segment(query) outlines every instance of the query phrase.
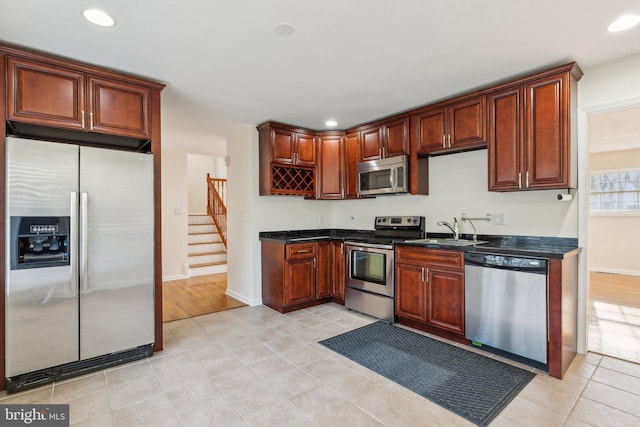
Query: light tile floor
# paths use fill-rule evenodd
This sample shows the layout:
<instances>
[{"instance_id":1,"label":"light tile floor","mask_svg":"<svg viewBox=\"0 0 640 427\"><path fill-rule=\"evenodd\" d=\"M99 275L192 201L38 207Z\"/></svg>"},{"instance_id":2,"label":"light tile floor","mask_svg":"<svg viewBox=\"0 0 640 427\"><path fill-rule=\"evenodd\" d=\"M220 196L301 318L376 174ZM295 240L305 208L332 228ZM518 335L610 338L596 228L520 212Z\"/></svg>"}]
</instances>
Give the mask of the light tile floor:
<instances>
[{"instance_id":1,"label":"light tile floor","mask_svg":"<svg viewBox=\"0 0 640 427\"><path fill-rule=\"evenodd\" d=\"M319 345L316 341L371 323L371 318L349 311L336 304L327 304L283 315L265 307L245 307L164 324L165 349L149 359L13 395L0 394L0 404L17 403L69 403L72 426L325 426L472 426L469 422L390 381ZM576 357L563 381L539 373L490 426L640 426L640 365L591 354Z\"/></svg>"}]
</instances>

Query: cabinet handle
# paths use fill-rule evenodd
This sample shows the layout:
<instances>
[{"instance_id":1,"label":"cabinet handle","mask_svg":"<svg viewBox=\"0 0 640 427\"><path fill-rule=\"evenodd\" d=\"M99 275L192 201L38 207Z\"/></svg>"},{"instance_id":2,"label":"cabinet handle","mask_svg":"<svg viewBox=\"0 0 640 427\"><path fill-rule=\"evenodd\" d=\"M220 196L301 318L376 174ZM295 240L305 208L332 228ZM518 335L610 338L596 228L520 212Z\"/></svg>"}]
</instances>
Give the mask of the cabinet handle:
<instances>
[{"instance_id":1,"label":"cabinet handle","mask_svg":"<svg viewBox=\"0 0 640 427\"><path fill-rule=\"evenodd\" d=\"M85 113L83 110L81 113L81 126L84 130L85 124Z\"/></svg>"},{"instance_id":2,"label":"cabinet handle","mask_svg":"<svg viewBox=\"0 0 640 427\"><path fill-rule=\"evenodd\" d=\"M307 253L311 251L306 249L304 250L299 250L295 253L298 253L296 254Z\"/></svg>"},{"instance_id":3,"label":"cabinet handle","mask_svg":"<svg viewBox=\"0 0 640 427\"><path fill-rule=\"evenodd\" d=\"M518 174L518 186L521 190L522 188L522 175L520 171Z\"/></svg>"},{"instance_id":4,"label":"cabinet handle","mask_svg":"<svg viewBox=\"0 0 640 427\"><path fill-rule=\"evenodd\" d=\"M448 148L451 148L451 134L448 134L447 139L448 137Z\"/></svg>"},{"instance_id":5,"label":"cabinet handle","mask_svg":"<svg viewBox=\"0 0 640 427\"><path fill-rule=\"evenodd\" d=\"M424 268L425 273L425 277L424 281L427 283L429 283L429 270L428 268Z\"/></svg>"},{"instance_id":6,"label":"cabinet handle","mask_svg":"<svg viewBox=\"0 0 640 427\"><path fill-rule=\"evenodd\" d=\"M316 258L314 258L313 261L313 267L315 270L316 266Z\"/></svg>"},{"instance_id":7,"label":"cabinet handle","mask_svg":"<svg viewBox=\"0 0 640 427\"><path fill-rule=\"evenodd\" d=\"M529 171L527 171L526 174L526 188L529 188Z\"/></svg>"},{"instance_id":8,"label":"cabinet handle","mask_svg":"<svg viewBox=\"0 0 640 427\"><path fill-rule=\"evenodd\" d=\"M387 155L385 147L382 147L382 157L385 158L386 158Z\"/></svg>"},{"instance_id":9,"label":"cabinet handle","mask_svg":"<svg viewBox=\"0 0 640 427\"><path fill-rule=\"evenodd\" d=\"M442 147L445 148L446 148L446 137L444 133L442 136Z\"/></svg>"},{"instance_id":10,"label":"cabinet handle","mask_svg":"<svg viewBox=\"0 0 640 427\"><path fill-rule=\"evenodd\" d=\"M423 266L421 269L421 281L424 282L425 280L425 269Z\"/></svg>"},{"instance_id":11,"label":"cabinet handle","mask_svg":"<svg viewBox=\"0 0 640 427\"><path fill-rule=\"evenodd\" d=\"M93 128L93 114L94 113L90 112L90 129L92 132Z\"/></svg>"}]
</instances>

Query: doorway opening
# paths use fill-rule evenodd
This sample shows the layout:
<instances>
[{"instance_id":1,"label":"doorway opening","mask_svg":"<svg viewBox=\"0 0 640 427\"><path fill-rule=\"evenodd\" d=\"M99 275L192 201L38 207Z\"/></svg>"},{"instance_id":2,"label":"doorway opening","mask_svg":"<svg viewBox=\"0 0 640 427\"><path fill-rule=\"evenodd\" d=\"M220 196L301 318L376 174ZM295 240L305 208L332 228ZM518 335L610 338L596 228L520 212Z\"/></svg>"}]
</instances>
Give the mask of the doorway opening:
<instances>
[{"instance_id":1,"label":"doorway opening","mask_svg":"<svg viewBox=\"0 0 640 427\"><path fill-rule=\"evenodd\" d=\"M588 116L589 154L589 182L588 249L589 290L588 301L588 350L618 358L640 363L640 265L637 253L637 245L640 240L640 119L640 104L622 109L593 113Z\"/></svg>"},{"instance_id":2,"label":"doorway opening","mask_svg":"<svg viewBox=\"0 0 640 427\"><path fill-rule=\"evenodd\" d=\"M188 263L185 268L187 278L163 282L163 321L165 322L197 316L238 307L246 304L226 295L227 283L226 268L226 215L224 231L219 229L219 217L216 224L209 208L213 191L221 204L226 205L226 192L218 185L215 190L211 188L211 182L215 180L217 184L226 183L226 166L224 157L187 153L188 239Z\"/></svg>"}]
</instances>

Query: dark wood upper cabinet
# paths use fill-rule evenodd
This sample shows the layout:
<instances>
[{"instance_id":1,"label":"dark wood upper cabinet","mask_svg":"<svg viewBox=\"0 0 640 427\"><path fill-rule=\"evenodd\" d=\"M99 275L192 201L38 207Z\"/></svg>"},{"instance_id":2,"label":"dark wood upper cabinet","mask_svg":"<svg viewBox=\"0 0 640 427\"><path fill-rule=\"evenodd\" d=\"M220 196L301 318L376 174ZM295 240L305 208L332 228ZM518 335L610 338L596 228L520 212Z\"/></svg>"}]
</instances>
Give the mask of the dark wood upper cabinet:
<instances>
[{"instance_id":1,"label":"dark wood upper cabinet","mask_svg":"<svg viewBox=\"0 0 640 427\"><path fill-rule=\"evenodd\" d=\"M489 127L488 134L489 190L498 191L517 189L521 188L522 183L523 155L523 116L524 112L522 108L523 96L521 87L515 87L493 93L488 96L488 105Z\"/></svg>"},{"instance_id":2,"label":"dark wood upper cabinet","mask_svg":"<svg viewBox=\"0 0 640 427\"><path fill-rule=\"evenodd\" d=\"M7 58L7 120L77 130L84 130L83 117L85 109L85 74L45 64L13 58Z\"/></svg>"},{"instance_id":3,"label":"dark wood upper cabinet","mask_svg":"<svg viewBox=\"0 0 640 427\"><path fill-rule=\"evenodd\" d=\"M417 154L422 155L486 147L486 135L485 96L482 95L435 107L427 107L412 116L413 136L416 140Z\"/></svg>"},{"instance_id":4,"label":"dark wood upper cabinet","mask_svg":"<svg viewBox=\"0 0 640 427\"><path fill-rule=\"evenodd\" d=\"M270 156L272 161L285 164L295 164L295 144L296 136L294 130L276 127L272 127L270 131L271 147Z\"/></svg>"},{"instance_id":5,"label":"dark wood upper cabinet","mask_svg":"<svg viewBox=\"0 0 640 427\"><path fill-rule=\"evenodd\" d=\"M316 196L316 139L315 132L278 123L267 122L257 127L259 134L259 195L299 195L312 198Z\"/></svg>"},{"instance_id":6,"label":"dark wood upper cabinet","mask_svg":"<svg viewBox=\"0 0 640 427\"><path fill-rule=\"evenodd\" d=\"M296 143L294 152L296 157L295 160L295 164L307 166L316 166L316 138L314 133L305 133L297 132L295 139Z\"/></svg>"},{"instance_id":7,"label":"dark wood upper cabinet","mask_svg":"<svg viewBox=\"0 0 640 427\"><path fill-rule=\"evenodd\" d=\"M446 110L443 108L434 108L419 113L412 116L412 126L414 130L414 136L416 143L417 154L427 154L445 149L446 145L446 134L447 130L446 121Z\"/></svg>"},{"instance_id":8,"label":"dark wood upper cabinet","mask_svg":"<svg viewBox=\"0 0 640 427\"><path fill-rule=\"evenodd\" d=\"M145 139L149 137L149 121L150 91L148 87L94 77L89 77L88 81L89 87L89 120L88 124L90 131Z\"/></svg>"},{"instance_id":9,"label":"dark wood upper cabinet","mask_svg":"<svg viewBox=\"0 0 640 427\"><path fill-rule=\"evenodd\" d=\"M410 123L409 116L402 116L389 119L380 123L360 129L361 151L361 161L375 160L400 155L408 155L410 151Z\"/></svg>"},{"instance_id":10,"label":"dark wood upper cabinet","mask_svg":"<svg viewBox=\"0 0 640 427\"><path fill-rule=\"evenodd\" d=\"M366 161L380 159L382 158L383 136L383 125L377 125L370 128L362 130L360 133L361 149L361 161Z\"/></svg>"},{"instance_id":11,"label":"dark wood upper cabinet","mask_svg":"<svg viewBox=\"0 0 640 427\"><path fill-rule=\"evenodd\" d=\"M569 102L568 91L569 83L565 75L561 75L539 79L524 85L525 101L525 154L526 170L525 183L528 189L569 187L569 145Z\"/></svg>"},{"instance_id":12,"label":"dark wood upper cabinet","mask_svg":"<svg viewBox=\"0 0 640 427\"><path fill-rule=\"evenodd\" d=\"M356 164L362 160L361 151L360 136L359 132L346 133L345 142L345 153L346 157L345 161L346 175L345 189L346 191L345 198L357 198L357 183Z\"/></svg>"},{"instance_id":13,"label":"dark wood upper cabinet","mask_svg":"<svg viewBox=\"0 0 640 427\"><path fill-rule=\"evenodd\" d=\"M7 59L8 67L7 119L12 121L50 127L84 131L142 139L150 139L151 89L148 85L95 76L84 72L24 59L11 57Z\"/></svg>"},{"instance_id":14,"label":"dark wood upper cabinet","mask_svg":"<svg viewBox=\"0 0 640 427\"><path fill-rule=\"evenodd\" d=\"M487 99L489 123L488 140L489 191L509 191L574 188L576 184L576 157L577 139L576 124L571 112L575 108L576 84L582 73L574 63L524 80L519 84L502 88L489 94Z\"/></svg>"},{"instance_id":15,"label":"dark wood upper cabinet","mask_svg":"<svg viewBox=\"0 0 640 427\"><path fill-rule=\"evenodd\" d=\"M321 199L341 199L345 198L345 138L342 133L335 134L329 133L318 133L317 142L318 157L317 192L316 198Z\"/></svg>"}]
</instances>

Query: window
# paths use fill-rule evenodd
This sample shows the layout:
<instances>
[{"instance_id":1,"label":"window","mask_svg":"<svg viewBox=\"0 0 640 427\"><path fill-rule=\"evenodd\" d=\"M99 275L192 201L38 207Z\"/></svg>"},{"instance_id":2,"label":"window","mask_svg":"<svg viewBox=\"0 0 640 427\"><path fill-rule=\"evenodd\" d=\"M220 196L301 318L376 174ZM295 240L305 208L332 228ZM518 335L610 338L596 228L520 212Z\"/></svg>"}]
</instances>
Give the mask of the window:
<instances>
[{"instance_id":1,"label":"window","mask_svg":"<svg viewBox=\"0 0 640 427\"><path fill-rule=\"evenodd\" d=\"M590 192L590 210L591 214L631 214L640 215L640 168L622 169L610 171L599 171L591 173Z\"/></svg>"}]
</instances>

